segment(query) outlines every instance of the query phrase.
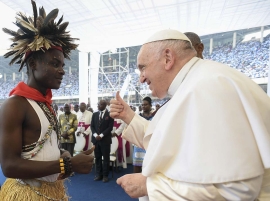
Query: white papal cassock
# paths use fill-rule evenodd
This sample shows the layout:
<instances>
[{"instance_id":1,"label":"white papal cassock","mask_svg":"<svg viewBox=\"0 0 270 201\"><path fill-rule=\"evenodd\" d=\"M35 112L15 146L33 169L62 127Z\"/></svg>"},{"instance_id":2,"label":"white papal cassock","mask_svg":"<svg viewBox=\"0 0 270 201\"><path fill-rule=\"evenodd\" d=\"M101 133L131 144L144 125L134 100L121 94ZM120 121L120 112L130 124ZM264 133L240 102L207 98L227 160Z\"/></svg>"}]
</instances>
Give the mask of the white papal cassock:
<instances>
[{"instance_id":1,"label":"white papal cassock","mask_svg":"<svg viewBox=\"0 0 270 201\"><path fill-rule=\"evenodd\" d=\"M147 177L147 188L150 200L255 200L260 192L260 200L269 200L270 188L270 102L269 98L259 86L243 74L225 65L213 61L203 60L193 57L180 71L169 88L168 94L172 99L159 110L150 123L136 115L123 133L123 138L137 145L146 149L142 174Z\"/></svg>"}]
</instances>

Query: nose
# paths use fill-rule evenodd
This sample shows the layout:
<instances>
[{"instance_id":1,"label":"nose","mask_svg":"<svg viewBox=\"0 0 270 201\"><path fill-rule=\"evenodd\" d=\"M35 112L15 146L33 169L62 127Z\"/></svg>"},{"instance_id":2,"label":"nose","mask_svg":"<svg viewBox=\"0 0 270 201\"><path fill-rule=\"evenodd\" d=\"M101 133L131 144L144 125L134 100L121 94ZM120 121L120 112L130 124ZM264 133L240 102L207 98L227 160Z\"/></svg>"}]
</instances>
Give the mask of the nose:
<instances>
[{"instance_id":1,"label":"nose","mask_svg":"<svg viewBox=\"0 0 270 201\"><path fill-rule=\"evenodd\" d=\"M63 74L61 75L65 75L65 71L63 67L61 67L58 69L58 73Z\"/></svg>"},{"instance_id":2,"label":"nose","mask_svg":"<svg viewBox=\"0 0 270 201\"><path fill-rule=\"evenodd\" d=\"M139 81L142 83L144 83L146 79L143 72L141 72L139 76Z\"/></svg>"}]
</instances>

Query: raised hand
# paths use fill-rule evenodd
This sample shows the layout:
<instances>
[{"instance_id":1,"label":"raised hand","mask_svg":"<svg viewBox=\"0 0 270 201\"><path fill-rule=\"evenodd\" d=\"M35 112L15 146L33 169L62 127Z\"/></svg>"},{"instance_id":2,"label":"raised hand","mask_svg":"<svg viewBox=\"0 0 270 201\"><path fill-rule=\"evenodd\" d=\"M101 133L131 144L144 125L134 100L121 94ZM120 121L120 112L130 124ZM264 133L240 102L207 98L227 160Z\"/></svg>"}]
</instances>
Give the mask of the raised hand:
<instances>
[{"instance_id":1,"label":"raised hand","mask_svg":"<svg viewBox=\"0 0 270 201\"><path fill-rule=\"evenodd\" d=\"M135 114L133 110L130 107L120 96L119 91L116 93L116 97L110 101L110 115L112 118L119 119L123 120L125 123L129 124L134 116Z\"/></svg>"}]
</instances>

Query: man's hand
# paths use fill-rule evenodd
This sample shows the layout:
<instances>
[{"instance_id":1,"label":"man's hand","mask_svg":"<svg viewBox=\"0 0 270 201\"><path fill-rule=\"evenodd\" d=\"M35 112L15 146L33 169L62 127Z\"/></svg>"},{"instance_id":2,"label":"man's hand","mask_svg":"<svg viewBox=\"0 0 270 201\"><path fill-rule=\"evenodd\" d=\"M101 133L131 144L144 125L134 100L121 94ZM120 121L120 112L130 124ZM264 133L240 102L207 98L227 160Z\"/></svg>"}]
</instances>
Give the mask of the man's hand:
<instances>
[{"instance_id":1,"label":"man's hand","mask_svg":"<svg viewBox=\"0 0 270 201\"><path fill-rule=\"evenodd\" d=\"M115 133L112 133L112 137L114 137L119 136Z\"/></svg>"},{"instance_id":2,"label":"man's hand","mask_svg":"<svg viewBox=\"0 0 270 201\"><path fill-rule=\"evenodd\" d=\"M80 132L81 131L77 132L77 136L78 136L82 133Z\"/></svg>"},{"instance_id":3,"label":"man's hand","mask_svg":"<svg viewBox=\"0 0 270 201\"><path fill-rule=\"evenodd\" d=\"M71 158L71 162L73 171L78 173L87 174L91 172L93 164L94 157L91 155L90 154L94 151L95 147L94 145L92 148L77 155Z\"/></svg>"},{"instance_id":4,"label":"man's hand","mask_svg":"<svg viewBox=\"0 0 270 201\"><path fill-rule=\"evenodd\" d=\"M117 184L120 185L131 198L137 198L142 197L147 195L146 179L145 175L144 177L141 173L137 173L135 174L128 174L123 176L118 179L117 180Z\"/></svg>"},{"instance_id":5,"label":"man's hand","mask_svg":"<svg viewBox=\"0 0 270 201\"><path fill-rule=\"evenodd\" d=\"M102 139L98 134L96 137L96 140L100 141Z\"/></svg>"},{"instance_id":6,"label":"man's hand","mask_svg":"<svg viewBox=\"0 0 270 201\"><path fill-rule=\"evenodd\" d=\"M61 135L64 139L69 139L69 137L67 133L66 132Z\"/></svg>"},{"instance_id":7,"label":"man's hand","mask_svg":"<svg viewBox=\"0 0 270 201\"><path fill-rule=\"evenodd\" d=\"M129 124L133 118L135 114L133 110L130 107L120 96L118 91L116 94L116 99L112 99L110 102L110 116L113 118L120 119L124 121L125 123Z\"/></svg>"}]
</instances>

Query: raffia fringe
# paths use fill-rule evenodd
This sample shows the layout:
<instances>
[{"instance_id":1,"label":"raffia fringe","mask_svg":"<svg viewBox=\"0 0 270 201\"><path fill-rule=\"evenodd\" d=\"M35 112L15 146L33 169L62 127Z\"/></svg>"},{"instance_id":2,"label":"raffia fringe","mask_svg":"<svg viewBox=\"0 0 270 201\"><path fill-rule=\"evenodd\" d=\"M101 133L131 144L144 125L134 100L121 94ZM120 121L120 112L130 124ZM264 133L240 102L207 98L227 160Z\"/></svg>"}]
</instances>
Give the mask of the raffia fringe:
<instances>
[{"instance_id":1,"label":"raffia fringe","mask_svg":"<svg viewBox=\"0 0 270 201\"><path fill-rule=\"evenodd\" d=\"M30 187L29 185L25 185L20 183L15 179L11 179L9 177L1 187L0 194L0 200L3 201L17 201L15 200L22 201L47 201L51 199L46 198L42 195L46 195L47 196L54 199L63 199L63 201L68 201L69 199L65 192L64 181L62 180L57 181L52 183L46 182L42 182L41 188L37 187ZM41 193L41 195L38 195L33 189Z\"/></svg>"}]
</instances>

